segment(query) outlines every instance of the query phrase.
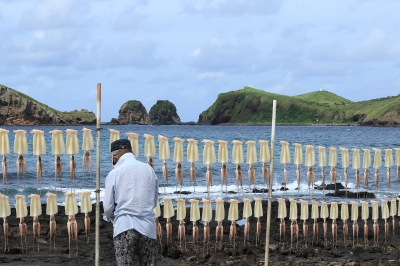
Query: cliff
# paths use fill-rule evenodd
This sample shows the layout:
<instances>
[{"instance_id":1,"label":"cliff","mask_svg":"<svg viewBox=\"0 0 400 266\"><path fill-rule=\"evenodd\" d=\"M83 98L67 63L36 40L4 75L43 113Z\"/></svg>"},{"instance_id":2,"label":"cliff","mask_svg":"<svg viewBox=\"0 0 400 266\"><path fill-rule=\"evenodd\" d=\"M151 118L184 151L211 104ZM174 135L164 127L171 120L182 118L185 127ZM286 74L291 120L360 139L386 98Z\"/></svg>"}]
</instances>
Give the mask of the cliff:
<instances>
[{"instance_id":1,"label":"cliff","mask_svg":"<svg viewBox=\"0 0 400 266\"><path fill-rule=\"evenodd\" d=\"M271 123L272 117L272 100L277 99L277 115L276 119L277 123L300 124L313 124L318 123L331 124L353 124L379 126L400 126L400 95L367 101L359 102L353 102L337 95L326 91L318 91L296 96L287 96L268 92L248 87L243 89L219 94L214 104L200 114L198 122L200 124L241 123Z\"/></svg>"},{"instance_id":2,"label":"cliff","mask_svg":"<svg viewBox=\"0 0 400 266\"><path fill-rule=\"evenodd\" d=\"M161 125L168 125L179 124L181 123L180 118L177 113L177 111L175 105L171 102L167 100L158 100L156 104L152 106L149 113L152 124Z\"/></svg>"},{"instance_id":3,"label":"cliff","mask_svg":"<svg viewBox=\"0 0 400 266\"><path fill-rule=\"evenodd\" d=\"M71 112L61 112L41 103L34 99L24 94L2 85L0 85L0 125L82 125L96 124L96 118L95 114L83 109L80 111L75 110Z\"/></svg>"}]
</instances>

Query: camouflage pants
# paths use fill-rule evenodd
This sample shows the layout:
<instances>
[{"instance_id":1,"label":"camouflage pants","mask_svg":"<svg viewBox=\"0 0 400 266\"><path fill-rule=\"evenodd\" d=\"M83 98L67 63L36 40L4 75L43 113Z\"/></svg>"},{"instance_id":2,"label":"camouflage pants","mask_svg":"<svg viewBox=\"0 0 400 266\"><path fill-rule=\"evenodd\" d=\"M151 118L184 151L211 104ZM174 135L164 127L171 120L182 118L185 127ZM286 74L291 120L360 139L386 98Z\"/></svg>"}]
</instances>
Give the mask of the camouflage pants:
<instances>
[{"instance_id":1,"label":"camouflage pants","mask_svg":"<svg viewBox=\"0 0 400 266\"><path fill-rule=\"evenodd\" d=\"M131 229L122 233L118 235L114 238L114 243L116 259L118 266L127 266L134 265L134 258L136 254L140 265L150 265L155 266L157 261L156 254L156 240L144 236L135 230L135 229Z\"/></svg>"}]
</instances>

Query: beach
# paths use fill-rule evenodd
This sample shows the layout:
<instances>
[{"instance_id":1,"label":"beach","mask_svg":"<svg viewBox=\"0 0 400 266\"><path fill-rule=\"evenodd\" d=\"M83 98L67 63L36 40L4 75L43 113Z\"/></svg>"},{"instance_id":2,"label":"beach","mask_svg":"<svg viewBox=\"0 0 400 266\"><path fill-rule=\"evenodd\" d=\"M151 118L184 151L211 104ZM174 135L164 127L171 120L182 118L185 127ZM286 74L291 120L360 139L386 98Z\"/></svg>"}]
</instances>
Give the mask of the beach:
<instances>
[{"instance_id":1,"label":"beach","mask_svg":"<svg viewBox=\"0 0 400 266\"><path fill-rule=\"evenodd\" d=\"M290 221L286 218L285 243L280 245L279 225L281 220L277 219L278 202L272 202L271 214L270 253L269 260L271 265L400 265L400 241L398 237L400 235L399 216L395 220L396 226L393 239L392 224L392 218L388 219L389 225L388 241L384 242L384 220L379 219L379 245L374 248L373 221L368 219L368 246L364 247L363 243L364 221L358 220L359 229L358 238L359 245L353 245L352 238L352 221L348 221L349 234L348 239L348 247L345 248L343 240L343 220L337 219L338 231L338 242L336 248L332 247L332 233L331 229L332 221L327 218L327 245L324 244L323 227L323 219L318 219L318 241L312 245L313 222L310 218L307 222L308 226L308 235L307 248L304 243L303 230L303 222L298 219L299 231L298 247L294 238L292 249L290 243ZM223 224L224 239L221 245L215 245L215 230L217 223L213 220L209 223L211 231L208 252L203 252L203 224L198 221L199 237L197 252L192 240L192 222L190 222L190 208L187 208L187 215L185 221L187 248L181 252L178 236L178 228L179 222L172 218L173 244L167 249L166 242L165 226L166 220L161 215L159 220L163 229L163 249L159 248L158 265L264 265L264 254L267 205L267 201L263 201L263 208L264 216L260 218L262 229L260 236L260 243L256 244L256 229L257 219L253 217L249 218L250 226L250 241L245 245L243 241L243 226L237 225L237 237L235 246L229 242L230 221L224 219ZM20 265L93 265L95 257L95 204L90 215L91 223L90 240L87 244L83 222L84 214L78 213L76 217L79 232L78 239L78 251L76 255L76 242L71 240L71 254L69 258L67 223L67 218L64 214L64 208L59 205L59 211L56 217L57 227L56 246L55 250L50 251L49 238L49 216L44 215L38 216L41 224L40 248L37 252L37 241L33 252L32 217L26 217L28 232L27 242L28 250L27 254L22 254L18 227L19 219L15 218L15 208L8 218L10 251L0 255L0 262L15 266ZM100 265L116 265L112 238L113 234L112 224L100 220ZM243 204L239 202L239 217L242 218ZM0 247L4 248L4 239L2 234ZM229 203L225 203L225 213L228 213ZM298 205L298 217L300 217L300 205ZM286 199L287 209L289 213L289 203ZM46 205L42 205L44 214ZM361 206L358 213L361 218Z\"/></svg>"}]
</instances>

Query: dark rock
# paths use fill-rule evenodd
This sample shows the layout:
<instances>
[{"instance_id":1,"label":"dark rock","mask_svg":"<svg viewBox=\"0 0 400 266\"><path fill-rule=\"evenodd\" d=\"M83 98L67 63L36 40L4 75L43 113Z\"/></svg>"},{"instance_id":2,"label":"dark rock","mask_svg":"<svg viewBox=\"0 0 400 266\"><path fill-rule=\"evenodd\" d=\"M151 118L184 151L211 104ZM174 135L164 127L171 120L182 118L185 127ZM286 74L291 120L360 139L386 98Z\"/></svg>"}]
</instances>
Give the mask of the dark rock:
<instances>
[{"instance_id":1,"label":"dark rock","mask_svg":"<svg viewBox=\"0 0 400 266\"><path fill-rule=\"evenodd\" d=\"M336 184L329 184L325 185L325 190L335 190L335 185L336 185L336 190L345 189L345 187L340 183L336 183ZM323 187L321 186L317 186L315 187L319 190L323 190Z\"/></svg>"},{"instance_id":2,"label":"dark rock","mask_svg":"<svg viewBox=\"0 0 400 266\"><path fill-rule=\"evenodd\" d=\"M265 188L266 189L259 189L253 188L252 192L255 193L268 193L269 191L269 190ZM272 192L276 190L272 189Z\"/></svg>"},{"instance_id":3,"label":"dark rock","mask_svg":"<svg viewBox=\"0 0 400 266\"><path fill-rule=\"evenodd\" d=\"M119 112L118 120L119 124L141 124L146 125L151 124L150 118L148 114L146 109L140 101L134 100L130 100L123 104L120 109Z\"/></svg>"},{"instance_id":4,"label":"dark rock","mask_svg":"<svg viewBox=\"0 0 400 266\"><path fill-rule=\"evenodd\" d=\"M223 254L216 254L211 257L210 256L209 263L212 264L221 265L226 259L225 255Z\"/></svg>"},{"instance_id":5,"label":"dark rock","mask_svg":"<svg viewBox=\"0 0 400 266\"><path fill-rule=\"evenodd\" d=\"M280 189L280 191L285 191L289 190L289 189L282 186Z\"/></svg>"},{"instance_id":6,"label":"dark rock","mask_svg":"<svg viewBox=\"0 0 400 266\"><path fill-rule=\"evenodd\" d=\"M111 125L119 125L120 123L117 118L112 118L110 122L108 123Z\"/></svg>"},{"instance_id":7,"label":"dark rock","mask_svg":"<svg viewBox=\"0 0 400 266\"><path fill-rule=\"evenodd\" d=\"M192 192L186 191L175 191L174 194L181 194L185 195L192 194Z\"/></svg>"},{"instance_id":8,"label":"dark rock","mask_svg":"<svg viewBox=\"0 0 400 266\"><path fill-rule=\"evenodd\" d=\"M290 250L281 250L280 253L282 255L289 255L290 254Z\"/></svg>"},{"instance_id":9,"label":"dark rock","mask_svg":"<svg viewBox=\"0 0 400 266\"><path fill-rule=\"evenodd\" d=\"M364 253L364 247L360 245L355 245L354 247L353 245L352 252L355 254L359 254Z\"/></svg>"},{"instance_id":10,"label":"dark rock","mask_svg":"<svg viewBox=\"0 0 400 266\"><path fill-rule=\"evenodd\" d=\"M177 111L175 105L171 102L167 100L158 100L156 104L151 107L149 114L152 124L157 125L168 125L179 124L181 123L180 118L177 113Z\"/></svg>"},{"instance_id":11,"label":"dark rock","mask_svg":"<svg viewBox=\"0 0 400 266\"><path fill-rule=\"evenodd\" d=\"M366 192L358 192L360 193L355 192L351 192L347 191L347 194L345 190L341 190L333 193L329 193L325 195L327 196L338 197L355 198L375 198L375 194L374 193Z\"/></svg>"}]
</instances>

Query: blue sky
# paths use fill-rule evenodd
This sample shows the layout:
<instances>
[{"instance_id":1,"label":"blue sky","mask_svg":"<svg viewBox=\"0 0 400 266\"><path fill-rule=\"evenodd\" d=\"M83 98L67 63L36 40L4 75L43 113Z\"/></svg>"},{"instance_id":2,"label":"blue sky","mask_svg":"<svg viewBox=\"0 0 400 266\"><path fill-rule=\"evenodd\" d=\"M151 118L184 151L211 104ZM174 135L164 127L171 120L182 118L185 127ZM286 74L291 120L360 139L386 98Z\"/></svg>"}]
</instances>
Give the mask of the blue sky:
<instances>
[{"instance_id":1,"label":"blue sky","mask_svg":"<svg viewBox=\"0 0 400 266\"><path fill-rule=\"evenodd\" d=\"M132 0L128 1L88 0L28 0L0 0L0 83L20 91L58 110L67 111L83 108L96 111L96 83L102 82L102 121L110 121L112 117L117 117L119 108L126 100L140 100L148 110L158 100L170 100L175 104L182 121L197 121L199 114L213 103L219 93L240 89L249 86L268 91L288 95L295 95L322 89L327 90L354 101L397 95L400 91L400 1L371 0L341 1L210 0Z\"/></svg>"}]
</instances>

